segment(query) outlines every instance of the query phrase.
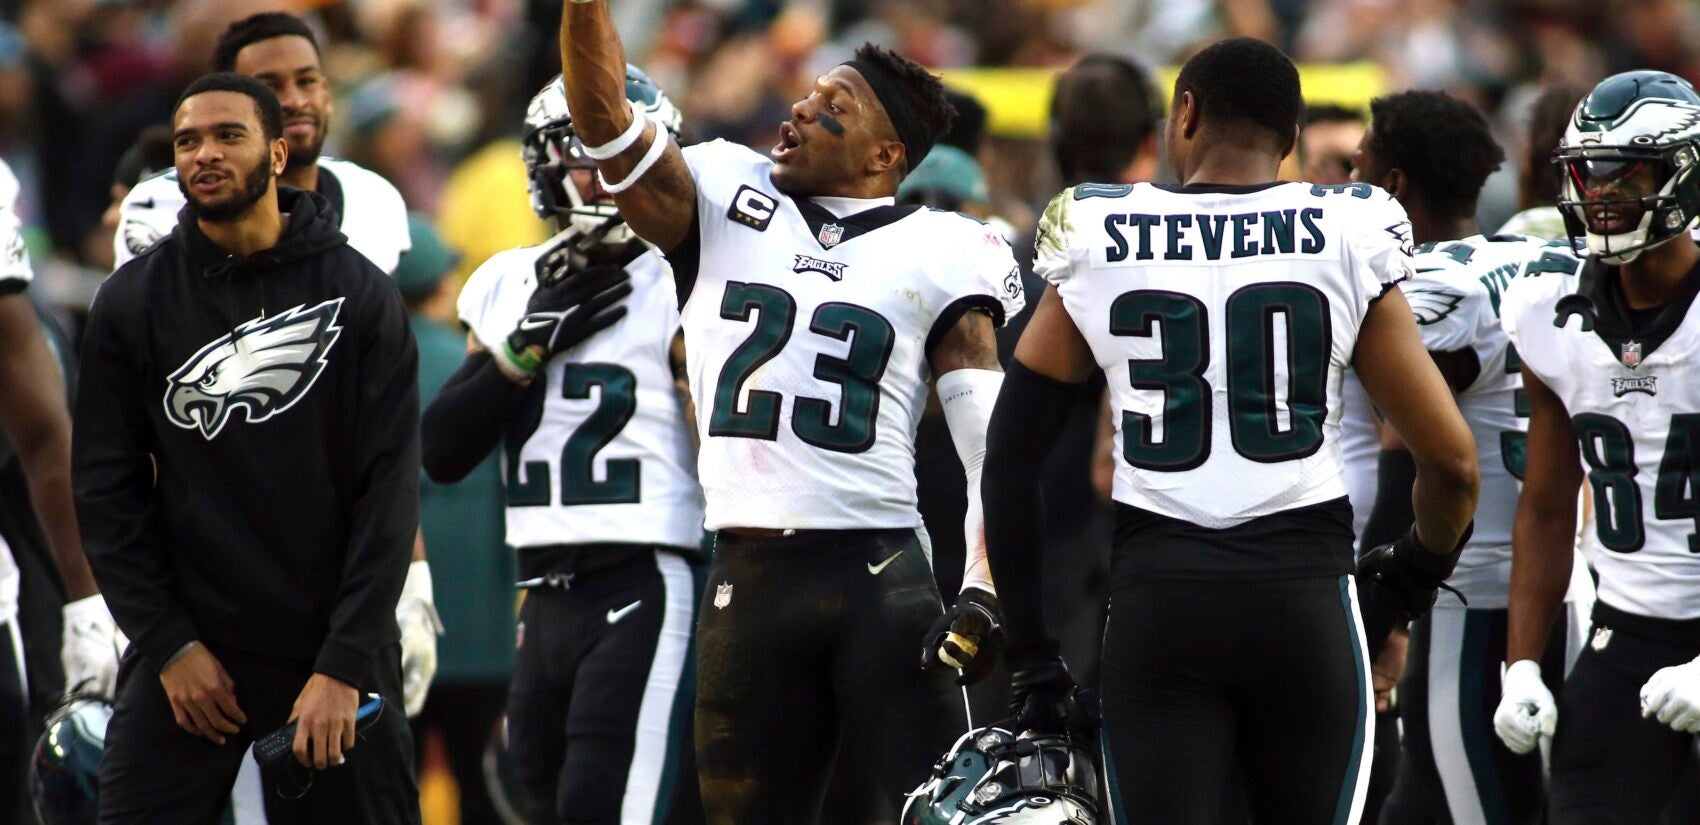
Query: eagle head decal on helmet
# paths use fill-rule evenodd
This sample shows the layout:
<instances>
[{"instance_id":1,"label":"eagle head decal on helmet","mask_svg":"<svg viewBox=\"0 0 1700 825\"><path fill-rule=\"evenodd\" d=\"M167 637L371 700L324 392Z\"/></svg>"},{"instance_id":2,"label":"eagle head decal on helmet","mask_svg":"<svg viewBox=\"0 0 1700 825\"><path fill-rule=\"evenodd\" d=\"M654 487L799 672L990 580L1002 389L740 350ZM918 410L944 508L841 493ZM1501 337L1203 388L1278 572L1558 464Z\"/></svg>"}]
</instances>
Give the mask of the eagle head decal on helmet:
<instances>
[{"instance_id":1,"label":"eagle head decal on helmet","mask_svg":"<svg viewBox=\"0 0 1700 825\"><path fill-rule=\"evenodd\" d=\"M178 427L199 431L207 440L214 439L237 410L250 423L262 422L294 405L307 392L325 367L328 353L342 331L336 324L343 298L335 298L309 308L298 306L270 318L262 316L239 325L228 334L205 345L169 376L163 407L169 420Z\"/></svg>"}]
</instances>

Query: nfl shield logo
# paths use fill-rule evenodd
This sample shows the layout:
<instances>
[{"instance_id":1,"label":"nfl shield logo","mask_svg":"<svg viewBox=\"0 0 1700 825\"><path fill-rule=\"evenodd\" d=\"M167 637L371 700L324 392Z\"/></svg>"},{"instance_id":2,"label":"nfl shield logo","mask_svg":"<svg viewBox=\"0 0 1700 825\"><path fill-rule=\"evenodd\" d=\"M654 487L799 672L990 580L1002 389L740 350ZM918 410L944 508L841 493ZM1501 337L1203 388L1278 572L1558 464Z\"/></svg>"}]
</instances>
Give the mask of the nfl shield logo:
<instances>
[{"instance_id":1,"label":"nfl shield logo","mask_svg":"<svg viewBox=\"0 0 1700 825\"><path fill-rule=\"evenodd\" d=\"M713 603L717 609L723 609L728 606L731 600L733 589L733 585L726 583L722 583L716 586L716 594Z\"/></svg>"},{"instance_id":2,"label":"nfl shield logo","mask_svg":"<svg viewBox=\"0 0 1700 825\"><path fill-rule=\"evenodd\" d=\"M1605 650L1611 640L1613 633L1612 629L1608 627L1600 627L1596 629L1591 642L1591 646L1594 651L1599 652Z\"/></svg>"},{"instance_id":3,"label":"nfl shield logo","mask_svg":"<svg viewBox=\"0 0 1700 825\"><path fill-rule=\"evenodd\" d=\"M1627 367L1635 367L1641 362L1642 347L1642 343L1637 341L1626 341L1621 346L1621 359L1623 364Z\"/></svg>"},{"instance_id":4,"label":"nfl shield logo","mask_svg":"<svg viewBox=\"0 0 1700 825\"><path fill-rule=\"evenodd\" d=\"M826 248L830 248L836 245L842 240L844 227L835 223L826 223L820 229L818 235L819 242Z\"/></svg>"}]
</instances>

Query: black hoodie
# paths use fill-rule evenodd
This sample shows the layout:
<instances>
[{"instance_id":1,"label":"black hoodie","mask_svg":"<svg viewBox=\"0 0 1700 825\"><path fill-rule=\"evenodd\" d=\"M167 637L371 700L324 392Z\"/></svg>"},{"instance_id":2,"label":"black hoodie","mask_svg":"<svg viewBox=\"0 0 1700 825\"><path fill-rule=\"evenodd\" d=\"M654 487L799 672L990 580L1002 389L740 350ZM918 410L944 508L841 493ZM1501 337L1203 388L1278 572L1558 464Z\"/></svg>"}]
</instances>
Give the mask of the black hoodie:
<instances>
[{"instance_id":1,"label":"black hoodie","mask_svg":"<svg viewBox=\"0 0 1700 825\"><path fill-rule=\"evenodd\" d=\"M357 687L371 688L370 665L378 649L399 639L394 615L418 522L417 351L395 283L347 243L325 198L282 186L278 198L288 223L277 245L242 259L227 254L207 238L185 211L173 233L113 274L97 293L84 337L73 441L73 480L83 547L117 623L156 669L188 642L198 639L303 664Z\"/></svg>"}]
</instances>

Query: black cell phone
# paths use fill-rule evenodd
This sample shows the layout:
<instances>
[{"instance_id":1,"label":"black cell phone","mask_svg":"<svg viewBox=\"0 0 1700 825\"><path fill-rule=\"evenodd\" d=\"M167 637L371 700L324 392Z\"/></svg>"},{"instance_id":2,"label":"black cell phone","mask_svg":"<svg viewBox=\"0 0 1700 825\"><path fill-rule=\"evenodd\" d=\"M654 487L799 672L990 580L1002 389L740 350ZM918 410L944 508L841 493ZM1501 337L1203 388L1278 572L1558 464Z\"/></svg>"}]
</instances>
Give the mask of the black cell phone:
<instances>
[{"instance_id":1,"label":"black cell phone","mask_svg":"<svg viewBox=\"0 0 1700 825\"><path fill-rule=\"evenodd\" d=\"M297 730L297 722L291 722L285 726L255 741L254 748L256 759L262 766L269 766L293 755L293 743ZM369 693L358 708L356 715L356 736L367 731L377 720L381 714L385 703L381 696L375 693Z\"/></svg>"}]
</instances>

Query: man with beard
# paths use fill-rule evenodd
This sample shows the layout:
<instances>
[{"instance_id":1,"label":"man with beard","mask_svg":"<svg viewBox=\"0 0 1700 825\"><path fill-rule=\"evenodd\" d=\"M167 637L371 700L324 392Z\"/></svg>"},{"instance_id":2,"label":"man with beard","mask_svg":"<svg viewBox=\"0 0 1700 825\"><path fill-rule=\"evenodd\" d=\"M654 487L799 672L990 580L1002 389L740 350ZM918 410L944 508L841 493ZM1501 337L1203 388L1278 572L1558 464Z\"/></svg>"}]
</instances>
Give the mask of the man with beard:
<instances>
[{"instance_id":1,"label":"man with beard","mask_svg":"<svg viewBox=\"0 0 1700 825\"><path fill-rule=\"evenodd\" d=\"M352 246L385 272L393 272L401 253L410 247L405 204L395 187L379 175L350 162L321 156L335 106L314 33L301 18L282 12L264 12L234 22L222 33L212 57L215 71L245 74L261 81L275 92L284 113L284 136L289 148L289 161L279 179L283 185L320 193L335 211L333 218ZM118 266L136 256L170 232L185 201L174 170L139 183L122 203L120 229L114 241Z\"/></svg>"},{"instance_id":2,"label":"man with beard","mask_svg":"<svg viewBox=\"0 0 1700 825\"><path fill-rule=\"evenodd\" d=\"M272 92L251 77L219 72L190 84L173 116L175 167L189 199L174 230L107 280L93 303L83 349L73 448L73 484L85 550L120 627L133 640L121 666L100 781L101 822L215 822L250 742L293 721L292 755L267 771L272 822L418 822L411 739L402 713L400 647L394 615L418 523L417 355L402 301L392 282L347 243L323 195L276 185L288 157L281 110ZM358 723L355 717L362 705L378 708Z\"/></svg>"},{"instance_id":3,"label":"man with beard","mask_svg":"<svg viewBox=\"0 0 1700 825\"><path fill-rule=\"evenodd\" d=\"M377 174L349 162L320 156L335 106L314 33L301 18L282 12L259 13L232 23L220 37L212 59L216 70L252 76L275 92L284 115L283 136L289 147L288 160L279 178L280 184L321 194L330 205L329 217L348 239L348 244L384 271L393 273L401 254L411 247L405 204L394 186ZM417 537L407 585L396 614L403 631L403 659L408 714L418 714L435 670L437 621L422 537ZM120 225L115 237L115 261L120 266L171 232L185 203L185 187L173 169L136 184L120 205ZM80 613L100 618L106 612L98 597L76 604Z\"/></svg>"}]
</instances>

